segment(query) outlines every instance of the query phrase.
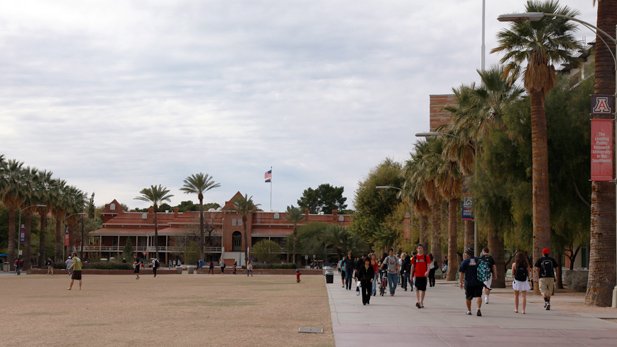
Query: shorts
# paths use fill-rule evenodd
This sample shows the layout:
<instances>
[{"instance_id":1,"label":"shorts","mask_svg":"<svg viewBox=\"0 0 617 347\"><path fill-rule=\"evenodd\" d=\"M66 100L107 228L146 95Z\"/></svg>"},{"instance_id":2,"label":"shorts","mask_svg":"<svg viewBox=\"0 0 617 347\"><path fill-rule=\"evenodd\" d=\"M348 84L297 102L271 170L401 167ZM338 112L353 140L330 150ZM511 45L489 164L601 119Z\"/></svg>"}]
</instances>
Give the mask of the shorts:
<instances>
[{"instance_id":1,"label":"shorts","mask_svg":"<svg viewBox=\"0 0 617 347\"><path fill-rule=\"evenodd\" d=\"M134 269L134 273L137 273L137 275L140 271L140 267L138 266L137 265Z\"/></svg>"},{"instance_id":2,"label":"shorts","mask_svg":"<svg viewBox=\"0 0 617 347\"><path fill-rule=\"evenodd\" d=\"M465 289L466 300L471 300L474 298L478 298L482 296L483 285L477 285L475 286L466 286Z\"/></svg>"},{"instance_id":3,"label":"shorts","mask_svg":"<svg viewBox=\"0 0 617 347\"><path fill-rule=\"evenodd\" d=\"M345 271L341 271L341 279L343 279L344 281L346 274L345 276Z\"/></svg>"},{"instance_id":4,"label":"shorts","mask_svg":"<svg viewBox=\"0 0 617 347\"><path fill-rule=\"evenodd\" d=\"M539 285L540 291L543 296L552 296L554 291L554 278L550 277L539 278Z\"/></svg>"},{"instance_id":5,"label":"shorts","mask_svg":"<svg viewBox=\"0 0 617 347\"><path fill-rule=\"evenodd\" d=\"M426 291L427 282L427 278L425 277L415 277L415 281L414 284L417 290L422 291Z\"/></svg>"},{"instance_id":6,"label":"shorts","mask_svg":"<svg viewBox=\"0 0 617 347\"><path fill-rule=\"evenodd\" d=\"M82 271L80 270L74 270L71 278L74 280L82 280Z\"/></svg>"},{"instance_id":7,"label":"shorts","mask_svg":"<svg viewBox=\"0 0 617 347\"><path fill-rule=\"evenodd\" d=\"M491 288L493 276L491 275L488 280L487 280L483 282L484 284L487 288Z\"/></svg>"}]
</instances>

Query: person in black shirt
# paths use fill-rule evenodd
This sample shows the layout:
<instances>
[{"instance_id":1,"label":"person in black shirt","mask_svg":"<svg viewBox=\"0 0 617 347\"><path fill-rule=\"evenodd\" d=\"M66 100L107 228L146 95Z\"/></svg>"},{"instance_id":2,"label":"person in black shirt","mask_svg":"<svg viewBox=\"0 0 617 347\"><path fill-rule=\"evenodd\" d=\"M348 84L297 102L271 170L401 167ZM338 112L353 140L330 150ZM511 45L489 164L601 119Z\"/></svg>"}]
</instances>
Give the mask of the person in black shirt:
<instances>
[{"instance_id":1,"label":"person in black shirt","mask_svg":"<svg viewBox=\"0 0 617 347\"><path fill-rule=\"evenodd\" d=\"M485 286L483 290L485 300L485 304L489 303L490 288L492 287L492 281L497 279L497 270L495 261L493 257L489 254L489 250L486 246L482 251L482 255L480 259L487 263L491 270L491 274L490 278L486 281L484 283Z\"/></svg>"},{"instance_id":2,"label":"person in black shirt","mask_svg":"<svg viewBox=\"0 0 617 347\"><path fill-rule=\"evenodd\" d=\"M361 284L362 292L362 299L363 305L370 304L370 301L372 289L372 283L374 280L374 270L372 265L371 267L371 259L365 257L363 265L360 266L358 270L357 277Z\"/></svg>"},{"instance_id":3,"label":"person in black shirt","mask_svg":"<svg viewBox=\"0 0 617 347\"><path fill-rule=\"evenodd\" d=\"M355 263L352 257L352 253L350 252L349 251L347 258L344 259L343 263L345 270L346 279L345 280L345 286L347 290L351 290L351 287L353 275L355 267Z\"/></svg>"},{"instance_id":4,"label":"person in black shirt","mask_svg":"<svg viewBox=\"0 0 617 347\"><path fill-rule=\"evenodd\" d=\"M548 256L550 252L548 248L544 248L542 252L544 257L539 258L534 265L539 279L539 283L540 291L543 296L545 303L544 307L546 310L550 310L550 298L554 291L555 269L559 270L558 264L555 259Z\"/></svg>"},{"instance_id":5,"label":"person in black shirt","mask_svg":"<svg viewBox=\"0 0 617 347\"><path fill-rule=\"evenodd\" d=\"M482 297L481 299L483 283L478 280L477 275L477 268L479 260L480 259L473 256L474 252L473 248L468 248L465 252L465 257L459 269L460 274L459 279L459 284L461 289L465 288L465 293L467 310L466 315L472 315L471 310L471 304L473 299L476 298L477 306L476 316L482 316L481 311Z\"/></svg>"}]
</instances>

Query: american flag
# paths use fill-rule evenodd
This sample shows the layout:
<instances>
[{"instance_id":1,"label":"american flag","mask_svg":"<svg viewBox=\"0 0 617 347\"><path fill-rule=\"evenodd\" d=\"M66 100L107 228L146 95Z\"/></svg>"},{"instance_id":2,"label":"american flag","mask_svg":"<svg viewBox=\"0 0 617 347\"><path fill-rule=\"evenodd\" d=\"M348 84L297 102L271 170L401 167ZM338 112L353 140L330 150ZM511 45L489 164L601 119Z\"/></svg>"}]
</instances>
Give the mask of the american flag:
<instances>
[{"instance_id":1,"label":"american flag","mask_svg":"<svg viewBox=\"0 0 617 347\"><path fill-rule=\"evenodd\" d=\"M271 182L272 176L272 170L269 170L265 172L265 182L268 183L266 182Z\"/></svg>"}]
</instances>

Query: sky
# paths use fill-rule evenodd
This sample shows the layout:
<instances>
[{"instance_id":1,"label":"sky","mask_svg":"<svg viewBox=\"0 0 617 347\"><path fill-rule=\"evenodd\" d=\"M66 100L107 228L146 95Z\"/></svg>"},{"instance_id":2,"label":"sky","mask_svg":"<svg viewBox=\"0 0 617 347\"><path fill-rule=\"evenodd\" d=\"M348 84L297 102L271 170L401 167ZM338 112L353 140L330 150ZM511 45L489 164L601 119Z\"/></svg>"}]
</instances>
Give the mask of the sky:
<instances>
[{"instance_id":1,"label":"sky","mask_svg":"<svg viewBox=\"0 0 617 347\"><path fill-rule=\"evenodd\" d=\"M46 1L23 0L0 2L0 155L46 171L89 194L94 193L97 207L116 199L132 208L149 206L135 199L143 188L161 184L170 190L172 206L198 197L180 191L184 179L195 173L207 173L222 186L206 192L204 201L224 204L238 191L249 196L265 210L282 210L297 203L304 190L324 183L343 188L349 209L353 207L355 191L372 169L388 158L401 162L408 159L418 132L429 131L429 95L453 93L451 89L480 80L476 71L481 66L482 0L399 1L329 0L163 1ZM499 63L500 56L488 53L496 46L496 33L508 25L495 20L499 14L524 12L526 1L486 0L486 68ZM563 0L559 2L581 12L579 18L595 24L597 11L590 0ZM581 27L575 36L588 42L596 40L593 32ZM264 182L264 173L272 167L272 185Z\"/></svg>"}]
</instances>

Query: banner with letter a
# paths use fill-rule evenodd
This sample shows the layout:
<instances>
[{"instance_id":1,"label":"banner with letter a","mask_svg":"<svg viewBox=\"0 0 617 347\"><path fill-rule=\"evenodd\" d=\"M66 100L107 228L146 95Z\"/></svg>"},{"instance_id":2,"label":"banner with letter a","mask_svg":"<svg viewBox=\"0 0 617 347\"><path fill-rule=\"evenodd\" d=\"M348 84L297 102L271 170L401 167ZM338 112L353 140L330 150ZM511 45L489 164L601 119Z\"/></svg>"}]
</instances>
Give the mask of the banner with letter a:
<instances>
[{"instance_id":1,"label":"banner with letter a","mask_svg":"<svg viewBox=\"0 0 617 347\"><path fill-rule=\"evenodd\" d=\"M591 181L611 181L613 178L613 119L591 119Z\"/></svg>"}]
</instances>

